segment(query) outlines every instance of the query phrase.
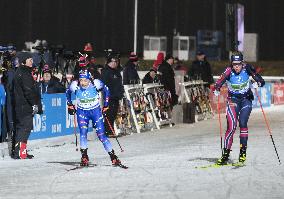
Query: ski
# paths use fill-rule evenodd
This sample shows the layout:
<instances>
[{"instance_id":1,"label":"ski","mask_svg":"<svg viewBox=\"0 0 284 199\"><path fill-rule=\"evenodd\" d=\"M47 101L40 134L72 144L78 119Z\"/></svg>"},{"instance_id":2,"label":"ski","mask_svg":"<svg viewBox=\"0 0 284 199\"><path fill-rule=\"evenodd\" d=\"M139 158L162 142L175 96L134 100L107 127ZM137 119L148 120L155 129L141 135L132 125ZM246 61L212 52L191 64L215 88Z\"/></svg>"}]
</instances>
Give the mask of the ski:
<instances>
[{"instance_id":1,"label":"ski","mask_svg":"<svg viewBox=\"0 0 284 199\"><path fill-rule=\"evenodd\" d=\"M217 168L229 166L235 168L239 168L245 166L245 164L240 162L235 162L237 163L229 163L221 165L220 165L216 163L203 166L195 167L197 169L204 169L213 168Z\"/></svg>"},{"instance_id":2,"label":"ski","mask_svg":"<svg viewBox=\"0 0 284 199\"><path fill-rule=\"evenodd\" d=\"M70 169L65 169L68 171L72 171L80 169L89 168L91 168L97 166L97 164L90 164L87 166L83 166L79 165L74 167Z\"/></svg>"},{"instance_id":3,"label":"ski","mask_svg":"<svg viewBox=\"0 0 284 199\"><path fill-rule=\"evenodd\" d=\"M80 169L89 168L95 167L99 165L95 164L89 164L88 166L84 166L78 165L72 168L68 169L65 170L67 171L72 171ZM127 169L130 168L126 166L120 163L121 164L111 165L114 167L118 167L123 169Z\"/></svg>"},{"instance_id":4,"label":"ski","mask_svg":"<svg viewBox=\"0 0 284 199\"><path fill-rule=\"evenodd\" d=\"M120 163L118 164L114 164L113 167L119 167L123 169L128 169L128 167Z\"/></svg>"}]
</instances>

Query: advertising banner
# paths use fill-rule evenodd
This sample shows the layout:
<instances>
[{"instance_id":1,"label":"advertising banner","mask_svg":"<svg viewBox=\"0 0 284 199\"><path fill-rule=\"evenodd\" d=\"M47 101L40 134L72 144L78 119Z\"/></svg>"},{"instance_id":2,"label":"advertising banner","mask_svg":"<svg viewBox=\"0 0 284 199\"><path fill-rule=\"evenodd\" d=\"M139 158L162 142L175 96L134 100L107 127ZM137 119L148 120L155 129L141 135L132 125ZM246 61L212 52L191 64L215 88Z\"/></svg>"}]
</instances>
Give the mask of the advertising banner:
<instances>
[{"instance_id":1,"label":"advertising banner","mask_svg":"<svg viewBox=\"0 0 284 199\"><path fill-rule=\"evenodd\" d=\"M44 94L42 97L42 101L44 114L40 115L36 114L33 119L33 129L29 139L36 139L66 135L74 133L74 116L68 114L67 110L66 99L65 94ZM79 131L77 126L77 128L77 134Z\"/></svg>"},{"instance_id":2,"label":"advertising banner","mask_svg":"<svg viewBox=\"0 0 284 199\"><path fill-rule=\"evenodd\" d=\"M276 105L284 104L284 83L274 83L273 86L273 104Z\"/></svg>"},{"instance_id":3,"label":"advertising banner","mask_svg":"<svg viewBox=\"0 0 284 199\"><path fill-rule=\"evenodd\" d=\"M54 137L73 134L76 131L77 134L79 134L79 130L77 120L75 125L75 119L74 115L69 115L66 102L66 95L61 93L62 94L46 94L42 95L42 101L44 114L40 115L36 114L33 119L33 129L29 138L30 140L35 139ZM92 131L92 123L90 120L89 125L89 132ZM74 128L76 124L76 129Z\"/></svg>"}]
</instances>

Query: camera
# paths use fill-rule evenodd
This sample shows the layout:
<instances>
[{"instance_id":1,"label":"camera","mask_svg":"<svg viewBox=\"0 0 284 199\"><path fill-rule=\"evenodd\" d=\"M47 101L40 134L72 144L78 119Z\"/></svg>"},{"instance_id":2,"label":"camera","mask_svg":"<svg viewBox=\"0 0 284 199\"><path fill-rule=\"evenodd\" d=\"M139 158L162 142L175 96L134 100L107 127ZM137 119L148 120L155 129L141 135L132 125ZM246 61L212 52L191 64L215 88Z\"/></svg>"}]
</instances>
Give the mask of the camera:
<instances>
[{"instance_id":1,"label":"camera","mask_svg":"<svg viewBox=\"0 0 284 199\"><path fill-rule=\"evenodd\" d=\"M35 46L31 48L34 49L38 51L40 52L38 53L44 54L44 52L48 50L48 48L44 46L40 45L39 46Z\"/></svg>"}]
</instances>

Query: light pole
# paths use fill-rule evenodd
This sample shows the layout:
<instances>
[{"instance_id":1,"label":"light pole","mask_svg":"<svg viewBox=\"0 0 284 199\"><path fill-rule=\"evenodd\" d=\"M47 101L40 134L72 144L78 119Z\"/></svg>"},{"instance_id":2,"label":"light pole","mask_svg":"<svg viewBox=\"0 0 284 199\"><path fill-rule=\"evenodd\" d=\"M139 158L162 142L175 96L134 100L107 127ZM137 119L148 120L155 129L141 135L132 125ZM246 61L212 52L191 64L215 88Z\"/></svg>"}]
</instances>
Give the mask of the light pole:
<instances>
[{"instance_id":1,"label":"light pole","mask_svg":"<svg viewBox=\"0 0 284 199\"><path fill-rule=\"evenodd\" d=\"M138 0L135 0L134 16L134 50L133 50L136 55L137 49L137 16L138 12L137 14L138 10Z\"/></svg>"}]
</instances>

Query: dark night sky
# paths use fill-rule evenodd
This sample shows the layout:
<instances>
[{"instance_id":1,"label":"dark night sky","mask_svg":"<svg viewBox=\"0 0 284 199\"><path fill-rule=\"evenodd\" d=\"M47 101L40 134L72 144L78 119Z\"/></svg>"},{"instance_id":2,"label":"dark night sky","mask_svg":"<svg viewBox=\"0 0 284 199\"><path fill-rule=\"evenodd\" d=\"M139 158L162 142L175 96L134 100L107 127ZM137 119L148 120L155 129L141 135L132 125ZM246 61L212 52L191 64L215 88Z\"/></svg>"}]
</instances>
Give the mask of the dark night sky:
<instances>
[{"instance_id":1,"label":"dark night sky","mask_svg":"<svg viewBox=\"0 0 284 199\"><path fill-rule=\"evenodd\" d=\"M1 18L2 25L0 31L0 45L5 45L8 43L13 43L19 48L23 48L25 41L33 41L37 39L44 39L53 44L64 44L71 49L81 49L85 42L89 41L93 43L98 55L104 48L109 48L118 49L123 52L129 52L133 47L133 30L134 0L0 0ZM213 14L213 4L214 0L139 0L138 11L138 52L142 53L143 45L143 35L163 35L172 37L174 27L182 35L196 35L197 30L202 29L225 31L225 0L215 0L216 6L216 15ZM260 41L259 46L259 51L260 59L267 60L284 60L284 41L283 37L284 33L284 0L278 0L266 1L262 0L242 0L245 7L245 32L251 32L258 33Z\"/></svg>"}]
</instances>

